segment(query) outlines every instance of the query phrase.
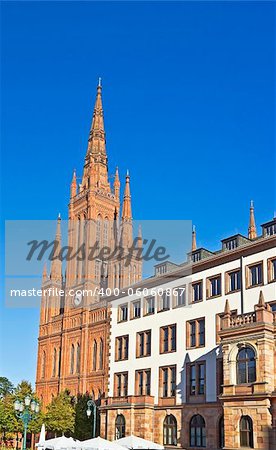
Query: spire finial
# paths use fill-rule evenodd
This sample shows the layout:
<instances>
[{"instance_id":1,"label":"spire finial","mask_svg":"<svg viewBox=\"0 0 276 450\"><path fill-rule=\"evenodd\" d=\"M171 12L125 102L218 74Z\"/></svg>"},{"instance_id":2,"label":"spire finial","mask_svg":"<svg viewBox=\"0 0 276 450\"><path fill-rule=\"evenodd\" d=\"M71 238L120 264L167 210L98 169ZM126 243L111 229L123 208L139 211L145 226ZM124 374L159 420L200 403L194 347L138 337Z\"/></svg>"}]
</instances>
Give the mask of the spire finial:
<instances>
[{"instance_id":1,"label":"spire finial","mask_svg":"<svg viewBox=\"0 0 276 450\"><path fill-rule=\"evenodd\" d=\"M230 300L226 299L224 313L226 315L231 314L230 308L229 301Z\"/></svg>"},{"instance_id":2,"label":"spire finial","mask_svg":"<svg viewBox=\"0 0 276 450\"><path fill-rule=\"evenodd\" d=\"M97 89L96 99L94 107L92 122L88 141L88 145L86 154L86 158L89 158L90 153L94 156L99 153L106 157L105 138L104 121L103 116L102 93L102 89L101 78L99 78Z\"/></svg>"},{"instance_id":3,"label":"spire finial","mask_svg":"<svg viewBox=\"0 0 276 450\"><path fill-rule=\"evenodd\" d=\"M59 257L61 249L61 219L60 212L58 215L56 231L55 240L57 244L55 251L54 257L52 260L50 274L50 278L56 280L61 280L62 276L62 263L60 257Z\"/></svg>"},{"instance_id":4,"label":"spire finial","mask_svg":"<svg viewBox=\"0 0 276 450\"><path fill-rule=\"evenodd\" d=\"M58 213L58 220L61 220L61 215L62 214Z\"/></svg>"},{"instance_id":5,"label":"spire finial","mask_svg":"<svg viewBox=\"0 0 276 450\"><path fill-rule=\"evenodd\" d=\"M196 230L195 225L193 225L192 234L192 251L195 251L197 249L196 238Z\"/></svg>"},{"instance_id":6,"label":"spire finial","mask_svg":"<svg viewBox=\"0 0 276 450\"><path fill-rule=\"evenodd\" d=\"M259 296L259 298L258 307L261 308L265 307L265 301L264 297L263 292L261 289Z\"/></svg>"},{"instance_id":7,"label":"spire finial","mask_svg":"<svg viewBox=\"0 0 276 450\"><path fill-rule=\"evenodd\" d=\"M251 239L255 239L257 236L255 220L254 213L254 205L253 200L251 200L250 205L250 215L248 231L248 238Z\"/></svg>"},{"instance_id":8,"label":"spire finial","mask_svg":"<svg viewBox=\"0 0 276 450\"><path fill-rule=\"evenodd\" d=\"M126 181L125 186L123 203L122 214L122 219L131 220L132 218L131 204L130 185L130 179L129 172L127 169L126 177Z\"/></svg>"},{"instance_id":9,"label":"spire finial","mask_svg":"<svg viewBox=\"0 0 276 450\"><path fill-rule=\"evenodd\" d=\"M43 269L43 280L46 280L48 278L47 271L47 264L45 261Z\"/></svg>"},{"instance_id":10,"label":"spire finial","mask_svg":"<svg viewBox=\"0 0 276 450\"><path fill-rule=\"evenodd\" d=\"M116 169L114 181L114 193L116 198L119 199L120 193L120 185L119 172L118 167L117 165Z\"/></svg>"}]
</instances>

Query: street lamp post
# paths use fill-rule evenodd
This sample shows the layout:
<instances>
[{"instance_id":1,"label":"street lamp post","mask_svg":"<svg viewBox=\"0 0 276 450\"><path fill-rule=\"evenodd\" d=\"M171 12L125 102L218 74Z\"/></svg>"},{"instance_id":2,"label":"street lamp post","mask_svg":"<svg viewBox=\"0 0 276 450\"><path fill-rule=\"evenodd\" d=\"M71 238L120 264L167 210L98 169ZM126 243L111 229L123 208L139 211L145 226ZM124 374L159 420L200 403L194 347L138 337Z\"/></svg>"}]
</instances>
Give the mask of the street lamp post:
<instances>
[{"instance_id":1,"label":"street lamp post","mask_svg":"<svg viewBox=\"0 0 276 450\"><path fill-rule=\"evenodd\" d=\"M89 419L92 413L93 413L93 423L92 434L92 438L95 438L96 436L96 405L94 401L92 400L88 400L87 405L87 409L86 414L87 412L87 416Z\"/></svg>"},{"instance_id":2,"label":"street lamp post","mask_svg":"<svg viewBox=\"0 0 276 450\"><path fill-rule=\"evenodd\" d=\"M23 401L15 400L14 404L14 408L18 417L22 420L24 426L23 445L22 450L26 450L27 429L30 421L34 416L36 414L39 412L39 405L36 401L31 399L31 397L27 395L24 400L24 403Z\"/></svg>"}]
</instances>

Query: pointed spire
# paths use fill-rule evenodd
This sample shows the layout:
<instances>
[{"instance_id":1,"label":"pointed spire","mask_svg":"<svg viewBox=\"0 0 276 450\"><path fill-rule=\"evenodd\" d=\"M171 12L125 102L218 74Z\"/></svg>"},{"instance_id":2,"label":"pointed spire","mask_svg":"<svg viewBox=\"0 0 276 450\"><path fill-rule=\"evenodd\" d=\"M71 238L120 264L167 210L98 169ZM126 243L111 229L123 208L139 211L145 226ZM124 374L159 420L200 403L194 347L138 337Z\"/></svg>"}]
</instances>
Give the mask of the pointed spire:
<instances>
[{"instance_id":1,"label":"pointed spire","mask_svg":"<svg viewBox=\"0 0 276 450\"><path fill-rule=\"evenodd\" d=\"M255 220L254 213L254 205L252 200L251 199L250 208L250 217L248 231L248 238L251 239L255 239L257 236Z\"/></svg>"},{"instance_id":2,"label":"pointed spire","mask_svg":"<svg viewBox=\"0 0 276 450\"><path fill-rule=\"evenodd\" d=\"M195 251L197 249L196 238L196 230L195 225L193 225L192 236L192 251Z\"/></svg>"},{"instance_id":3,"label":"pointed spire","mask_svg":"<svg viewBox=\"0 0 276 450\"><path fill-rule=\"evenodd\" d=\"M124 195L122 213L122 220L129 220L129 222L132 218L131 204L130 185L130 178L128 170L126 176L126 181Z\"/></svg>"},{"instance_id":4,"label":"pointed spire","mask_svg":"<svg viewBox=\"0 0 276 450\"><path fill-rule=\"evenodd\" d=\"M115 177L113 187L114 185L114 193L116 198L118 199L120 195L120 185L119 174L118 167L116 167Z\"/></svg>"},{"instance_id":5,"label":"pointed spire","mask_svg":"<svg viewBox=\"0 0 276 450\"><path fill-rule=\"evenodd\" d=\"M51 265L50 277L53 281L54 280L58 281L62 279L62 263L59 257L59 256L61 249L61 217L60 212L58 215L56 232L55 241L55 250Z\"/></svg>"},{"instance_id":6,"label":"pointed spire","mask_svg":"<svg viewBox=\"0 0 276 450\"><path fill-rule=\"evenodd\" d=\"M230 308L229 301L227 298L225 303L224 314L226 315L230 315L231 313Z\"/></svg>"},{"instance_id":7,"label":"pointed spire","mask_svg":"<svg viewBox=\"0 0 276 450\"><path fill-rule=\"evenodd\" d=\"M77 192L77 186L76 173L76 169L74 169L73 174L72 180L71 182L70 193L70 197L72 198L76 196Z\"/></svg>"},{"instance_id":8,"label":"pointed spire","mask_svg":"<svg viewBox=\"0 0 276 450\"><path fill-rule=\"evenodd\" d=\"M265 301L263 293L263 291L261 290L259 295L259 299L258 306L260 308L265 308Z\"/></svg>"},{"instance_id":9,"label":"pointed spire","mask_svg":"<svg viewBox=\"0 0 276 450\"><path fill-rule=\"evenodd\" d=\"M96 98L93 115L92 123L89 136L87 152L87 158L91 152L93 156L101 155L104 159L106 163L106 155L105 138L104 121L103 117L102 94L102 89L101 80L99 77L99 82L97 88L97 93Z\"/></svg>"},{"instance_id":10,"label":"pointed spire","mask_svg":"<svg viewBox=\"0 0 276 450\"><path fill-rule=\"evenodd\" d=\"M42 275L43 281L46 281L48 277L47 270L47 263L45 262L43 269L43 277Z\"/></svg>"},{"instance_id":11,"label":"pointed spire","mask_svg":"<svg viewBox=\"0 0 276 450\"><path fill-rule=\"evenodd\" d=\"M139 224L138 231L138 240L137 244L138 248L142 248L143 239L142 236L142 229L141 224Z\"/></svg>"}]
</instances>

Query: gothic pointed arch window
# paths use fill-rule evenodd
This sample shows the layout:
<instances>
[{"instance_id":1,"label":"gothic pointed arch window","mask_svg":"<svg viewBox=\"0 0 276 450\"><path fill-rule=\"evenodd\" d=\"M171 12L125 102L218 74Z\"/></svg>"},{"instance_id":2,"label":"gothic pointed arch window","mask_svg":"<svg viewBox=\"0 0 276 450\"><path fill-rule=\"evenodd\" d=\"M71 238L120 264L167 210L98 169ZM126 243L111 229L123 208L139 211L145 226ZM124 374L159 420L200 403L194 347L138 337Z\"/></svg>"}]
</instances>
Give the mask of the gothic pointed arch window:
<instances>
[{"instance_id":1,"label":"gothic pointed arch window","mask_svg":"<svg viewBox=\"0 0 276 450\"><path fill-rule=\"evenodd\" d=\"M99 369L102 370L103 368L103 340L101 337L100 341L99 352Z\"/></svg>"},{"instance_id":2,"label":"gothic pointed arch window","mask_svg":"<svg viewBox=\"0 0 276 450\"><path fill-rule=\"evenodd\" d=\"M253 424L252 419L248 416L242 416L240 420L240 445L241 447L250 448L254 448L253 441Z\"/></svg>"},{"instance_id":3,"label":"gothic pointed arch window","mask_svg":"<svg viewBox=\"0 0 276 450\"><path fill-rule=\"evenodd\" d=\"M70 374L73 374L74 372L74 359L75 351L74 344L72 344L71 347L70 365Z\"/></svg>"},{"instance_id":4,"label":"gothic pointed arch window","mask_svg":"<svg viewBox=\"0 0 276 450\"><path fill-rule=\"evenodd\" d=\"M60 376L60 372L61 360L61 349L59 346L57 353L57 376Z\"/></svg>"},{"instance_id":5,"label":"gothic pointed arch window","mask_svg":"<svg viewBox=\"0 0 276 450\"><path fill-rule=\"evenodd\" d=\"M117 286L120 290L121 286L121 268L120 264L118 264L117 269L117 275L118 277Z\"/></svg>"},{"instance_id":6,"label":"gothic pointed arch window","mask_svg":"<svg viewBox=\"0 0 276 450\"><path fill-rule=\"evenodd\" d=\"M92 370L95 371L97 370L97 344L96 340L94 340L93 347L93 355Z\"/></svg>"},{"instance_id":7,"label":"gothic pointed arch window","mask_svg":"<svg viewBox=\"0 0 276 450\"><path fill-rule=\"evenodd\" d=\"M163 425L163 444L166 445L172 445L176 446L177 444L177 422L175 417L171 414L165 417Z\"/></svg>"},{"instance_id":8,"label":"gothic pointed arch window","mask_svg":"<svg viewBox=\"0 0 276 450\"><path fill-rule=\"evenodd\" d=\"M118 414L115 421L115 439L120 439L124 437L125 437L125 418L122 414Z\"/></svg>"},{"instance_id":9,"label":"gothic pointed arch window","mask_svg":"<svg viewBox=\"0 0 276 450\"><path fill-rule=\"evenodd\" d=\"M96 240L100 245L101 239L101 232L102 218L100 214L97 216L96 225Z\"/></svg>"},{"instance_id":10,"label":"gothic pointed arch window","mask_svg":"<svg viewBox=\"0 0 276 450\"><path fill-rule=\"evenodd\" d=\"M238 351L237 358L237 384L252 383L256 381L256 357L255 352L251 346L247 346L242 348Z\"/></svg>"},{"instance_id":11,"label":"gothic pointed arch window","mask_svg":"<svg viewBox=\"0 0 276 450\"><path fill-rule=\"evenodd\" d=\"M76 350L76 373L79 373L80 371L80 345L81 344L77 343Z\"/></svg>"},{"instance_id":12,"label":"gothic pointed arch window","mask_svg":"<svg viewBox=\"0 0 276 450\"><path fill-rule=\"evenodd\" d=\"M131 285L131 281L133 280L131 280L132 272L132 268L129 264L128 271L128 285Z\"/></svg>"},{"instance_id":13,"label":"gothic pointed arch window","mask_svg":"<svg viewBox=\"0 0 276 450\"><path fill-rule=\"evenodd\" d=\"M45 374L46 360L46 352L44 351L42 352L41 365L41 378L45 378Z\"/></svg>"},{"instance_id":14,"label":"gothic pointed arch window","mask_svg":"<svg viewBox=\"0 0 276 450\"><path fill-rule=\"evenodd\" d=\"M55 377L56 375L57 358L57 352L56 348L54 348L53 353L53 361L52 372L52 376Z\"/></svg>"},{"instance_id":15,"label":"gothic pointed arch window","mask_svg":"<svg viewBox=\"0 0 276 450\"><path fill-rule=\"evenodd\" d=\"M99 260L95 260L95 282L99 284L100 284L101 278L101 268L102 262Z\"/></svg>"},{"instance_id":16,"label":"gothic pointed arch window","mask_svg":"<svg viewBox=\"0 0 276 450\"><path fill-rule=\"evenodd\" d=\"M114 289L117 288L117 266L115 263L114 268Z\"/></svg>"},{"instance_id":17,"label":"gothic pointed arch window","mask_svg":"<svg viewBox=\"0 0 276 450\"><path fill-rule=\"evenodd\" d=\"M206 447L206 434L205 421L203 417L201 415L197 414L192 417L190 423L190 447L197 447L202 448Z\"/></svg>"},{"instance_id":18,"label":"gothic pointed arch window","mask_svg":"<svg viewBox=\"0 0 276 450\"><path fill-rule=\"evenodd\" d=\"M104 246L108 246L108 219L107 216L104 220L103 227L103 244Z\"/></svg>"}]
</instances>

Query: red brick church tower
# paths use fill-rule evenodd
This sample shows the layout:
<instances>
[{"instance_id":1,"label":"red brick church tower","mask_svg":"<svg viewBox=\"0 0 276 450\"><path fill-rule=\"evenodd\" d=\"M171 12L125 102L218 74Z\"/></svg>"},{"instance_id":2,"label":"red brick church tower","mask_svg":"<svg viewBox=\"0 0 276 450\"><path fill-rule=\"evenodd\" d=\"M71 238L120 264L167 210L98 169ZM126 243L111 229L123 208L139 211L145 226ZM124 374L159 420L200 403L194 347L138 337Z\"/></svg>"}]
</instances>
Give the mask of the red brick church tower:
<instances>
[{"instance_id":1,"label":"red brick church tower","mask_svg":"<svg viewBox=\"0 0 276 450\"><path fill-rule=\"evenodd\" d=\"M76 172L74 171L70 192L68 231L68 246L79 256L68 260L64 276L62 272L62 261L58 258L51 261L50 275L44 267L42 288L47 292L42 296L38 345L38 357L36 381L36 390L45 407L57 393L68 388L72 395L88 392L96 399L103 397L107 391L109 327L109 314L107 303L101 295L93 294L96 288L105 289L123 288L140 280L142 276L142 264L133 254L128 265L116 255L110 258L103 258L103 254L97 250L91 258L87 249L97 245L101 249L106 246L113 252L119 246L124 254L133 242L132 218L129 174L127 172L122 208L120 204L120 184L118 168L116 171L112 187L109 182L102 100L102 87L99 81L81 182L78 186ZM61 220L59 216L56 230L57 255L61 247ZM55 293L63 289L66 295L60 296ZM122 213L120 218L120 208Z\"/></svg>"}]
</instances>

